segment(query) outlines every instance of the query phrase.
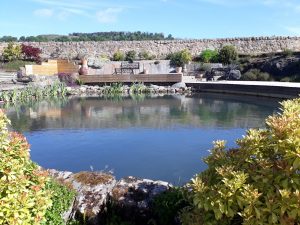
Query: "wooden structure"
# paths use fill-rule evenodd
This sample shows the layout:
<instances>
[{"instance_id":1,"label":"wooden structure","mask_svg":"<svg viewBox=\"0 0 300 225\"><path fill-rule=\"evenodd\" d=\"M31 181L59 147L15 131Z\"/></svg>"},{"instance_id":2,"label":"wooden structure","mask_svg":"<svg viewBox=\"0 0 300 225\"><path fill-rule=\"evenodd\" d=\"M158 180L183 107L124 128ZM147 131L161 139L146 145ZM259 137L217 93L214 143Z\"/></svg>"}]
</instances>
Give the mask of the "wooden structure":
<instances>
[{"instance_id":1,"label":"wooden structure","mask_svg":"<svg viewBox=\"0 0 300 225\"><path fill-rule=\"evenodd\" d=\"M182 74L180 73L171 73L169 74L147 74L127 75L83 75L79 77L81 81L85 84L89 84L110 83L114 83L118 82L123 83L133 83L137 82L150 83L175 83L182 82Z\"/></svg>"},{"instance_id":2,"label":"wooden structure","mask_svg":"<svg viewBox=\"0 0 300 225\"><path fill-rule=\"evenodd\" d=\"M26 75L32 75L30 74L39 75L52 75L60 73L77 73L79 69L79 67L80 66L76 65L68 60L48 60L48 62L42 62L42 64L40 65L25 65Z\"/></svg>"},{"instance_id":3,"label":"wooden structure","mask_svg":"<svg viewBox=\"0 0 300 225\"><path fill-rule=\"evenodd\" d=\"M120 68L115 68L115 73L113 74L131 74L133 75L135 70L139 70L140 68L140 64L138 63L122 63Z\"/></svg>"}]
</instances>

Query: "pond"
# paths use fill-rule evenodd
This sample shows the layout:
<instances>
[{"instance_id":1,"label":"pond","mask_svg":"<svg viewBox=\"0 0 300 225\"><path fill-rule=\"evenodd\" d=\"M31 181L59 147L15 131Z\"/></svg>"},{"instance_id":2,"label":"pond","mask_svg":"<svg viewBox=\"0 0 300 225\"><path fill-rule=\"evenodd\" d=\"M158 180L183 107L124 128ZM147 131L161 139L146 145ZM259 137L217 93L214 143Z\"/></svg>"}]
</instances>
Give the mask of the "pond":
<instances>
[{"instance_id":1,"label":"pond","mask_svg":"<svg viewBox=\"0 0 300 225\"><path fill-rule=\"evenodd\" d=\"M207 156L214 140L226 139L229 147L235 147L235 140L242 137L245 133L246 129L263 127L265 118L275 112L279 105L277 99L204 93L191 96L162 96L150 97L142 96L106 98L84 98L56 99L11 107L5 109L12 122L12 128L24 134L31 145L31 156L33 160L43 167L76 172L95 170L113 171L116 177L135 176L144 178L165 180L177 185L188 181L195 174L205 169L206 165L201 161L203 157Z\"/></svg>"}]
</instances>

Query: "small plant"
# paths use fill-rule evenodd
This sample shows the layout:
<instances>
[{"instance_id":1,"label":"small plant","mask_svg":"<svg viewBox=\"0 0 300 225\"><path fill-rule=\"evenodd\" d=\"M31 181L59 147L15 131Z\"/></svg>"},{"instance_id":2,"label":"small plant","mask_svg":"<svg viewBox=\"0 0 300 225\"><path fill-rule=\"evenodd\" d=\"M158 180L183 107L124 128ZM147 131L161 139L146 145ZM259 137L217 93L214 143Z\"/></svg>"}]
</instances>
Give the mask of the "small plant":
<instances>
[{"instance_id":1,"label":"small plant","mask_svg":"<svg viewBox=\"0 0 300 225\"><path fill-rule=\"evenodd\" d=\"M186 49L175 53L169 54L167 57L167 59L170 59L170 64L173 66L179 67L183 67L184 65L188 63L192 60L192 56L190 52Z\"/></svg>"},{"instance_id":2,"label":"small plant","mask_svg":"<svg viewBox=\"0 0 300 225\"><path fill-rule=\"evenodd\" d=\"M218 61L218 51L214 50L206 49L208 50L204 50L200 55L200 58L201 62L208 63L214 63Z\"/></svg>"},{"instance_id":3,"label":"small plant","mask_svg":"<svg viewBox=\"0 0 300 225\"><path fill-rule=\"evenodd\" d=\"M126 51L125 59L126 61L133 62L135 59L136 61L136 51L132 50L127 52Z\"/></svg>"},{"instance_id":4,"label":"small plant","mask_svg":"<svg viewBox=\"0 0 300 225\"><path fill-rule=\"evenodd\" d=\"M22 44L21 46L22 52L26 60L30 60L35 62L38 63L42 60L41 59L40 55L42 51L38 48L33 47L33 46Z\"/></svg>"},{"instance_id":5,"label":"small plant","mask_svg":"<svg viewBox=\"0 0 300 225\"><path fill-rule=\"evenodd\" d=\"M56 181L51 179L46 185L46 189L50 191L51 193L52 206L51 207L47 209L45 216L46 221L45 224L64 224L64 222L62 218L62 214L68 210L71 206L74 200L75 194L76 193L72 190L68 189L65 185L61 184L60 184Z\"/></svg>"},{"instance_id":6,"label":"small plant","mask_svg":"<svg viewBox=\"0 0 300 225\"><path fill-rule=\"evenodd\" d=\"M169 225L177 223L175 218L179 216L179 212L189 205L184 196L184 190L179 188L174 188L161 194L155 197L151 207L153 211L154 221L156 221L156 224Z\"/></svg>"},{"instance_id":7,"label":"small plant","mask_svg":"<svg viewBox=\"0 0 300 225\"><path fill-rule=\"evenodd\" d=\"M138 56L140 60L153 60L155 57L148 52L147 51L143 51L139 53Z\"/></svg>"},{"instance_id":8,"label":"small plant","mask_svg":"<svg viewBox=\"0 0 300 225\"><path fill-rule=\"evenodd\" d=\"M266 81L270 80L270 74L265 72L261 72L260 70L256 69L252 69L246 72L246 73L242 75L241 79L243 80L254 81Z\"/></svg>"},{"instance_id":9,"label":"small plant","mask_svg":"<svg viewBox=\"0 0 300 225\"><path fill-rule=\"evenodd\" d=\"M5 49L4 47L3 55L2 53L4 60L9 61L17 60L21 58L22 52L21 46L19 45L14 45L13 43L9 43L7 47Z\"/></svg>"},{"instance_id":10,"label":"small plant","mask_svg":"<svg viewBox=\"0 0 300 225\"><path fill-rule=\"evenodd\" d=\"M219 58L220 62L221 62L226 65L228 65L232 63L236 60L238 59L238 54L234 46L228 45L229 46L224 46L224 47L220 49L219 54Z\"/></svg>"},{"instance_id":11,"label":"small plant","mask_svg":"<svg viewBox=\"0 0 300 225\"><path fill-rule=\"evenodd\" d=\"M124 55L121 51L118 51L114 53L113 57L113 61L124 61L125 60L125 56Z\"/></svg>"},{"instance_id":12,"label":"small plant","mask_svg":"<svg viewBox=\"0 0 300 225\"><path fill-rule=\"evenodd\" d=\"M284 49L282 53L284 55L282 56L289 57L293 56L294 52L290 49Z\"/></svg>"}]
</instances>

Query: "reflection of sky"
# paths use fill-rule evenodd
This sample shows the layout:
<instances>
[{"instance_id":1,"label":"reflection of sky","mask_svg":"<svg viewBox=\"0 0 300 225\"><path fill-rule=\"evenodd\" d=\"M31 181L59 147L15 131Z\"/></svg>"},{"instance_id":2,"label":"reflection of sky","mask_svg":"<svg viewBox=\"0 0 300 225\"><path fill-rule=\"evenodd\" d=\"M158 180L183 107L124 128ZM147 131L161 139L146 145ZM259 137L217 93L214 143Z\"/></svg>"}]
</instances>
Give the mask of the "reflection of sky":
<instances>
[{"instance_id":1,"label":"reflection of sky","mask_svg":"<svg viewBox=\"0 0 300 225\"><path fill-rule=\"evenodd\" d=\"M207 156L209 150L212 146L212 141L218 139L224 139L228 140L228 145L233 147L235 138L240 138L244 133L244 129L206 129L192 128L190 129L177 127L177 128L159 130L146 128L112 129L83 130L60 130L33 132L25 134L31 144L31 154L33 160L37 162L42 166L48 168L55 168L61 170L70 170L75 172L85 170L90 170L90 165L96 170L103 170L107 165L109 170L112 169L118 178L131 175L139 177L154 179L159 179L172 182L176 184L180 180L184 182L188 181L194 174L206 168L205 164L201 160L202 157Z\"/></svg>"},{"instance_id":2,"label":"reflection of sky","mask_svg":"<svg viewBox=\"0 0 300 225\"><path fill-rule=\"evenodd\" d=\"M114 169L116 176L120 177L132 175L136 176L169 181L176 183L180 179L186 182L196 173L204 169L205 165L200 158L206 156L213 140L222 139L228 140L229 146L233 146L236 139L241 138L247 128L264 126L264 119L273 112L278 106L277 100L252 97L243 97L228 95L202 94L191 97L176 96L172 97L168 96L155 98L147 98L138 101L130 98L116 101L111 99L95 98L47 101L7 109L8 116L12 121L13 129L24 132L32 147L32 158L41 165L47 168L51 168L74 171L89 170L90 166L97 170L104 169L107 164L110 169Z\"/></svg>"}]
</instances>

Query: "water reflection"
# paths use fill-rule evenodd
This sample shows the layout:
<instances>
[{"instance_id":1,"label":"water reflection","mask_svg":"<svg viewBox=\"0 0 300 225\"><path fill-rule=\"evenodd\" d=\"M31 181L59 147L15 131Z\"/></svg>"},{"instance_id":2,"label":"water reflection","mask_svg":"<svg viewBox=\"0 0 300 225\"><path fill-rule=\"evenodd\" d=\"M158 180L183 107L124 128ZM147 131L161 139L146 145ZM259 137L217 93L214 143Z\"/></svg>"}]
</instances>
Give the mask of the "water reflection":
<instances>
[{"instance_id":1,"label":"water reflection","mask_svg":"<svg viewBox=\"0 0 300 225\"><path fill-rule=\"evenodd\" d=\"M208 154L207 150L211 148L213 140L223 139L228 140L229 146L234 146L234 141L245 133L245 128L260 127L264 126L264 119L275 111L279 105L277 99L211 94L202 94L191 96L158 96L154 98L143 96L103 98L88 98L54 99L50 101L34 102L29 104L13 106L6 109L8 115L12 122L13 129L23 132L30 142L32 159L44 167L73 171L90 170L91 165L96 171L106 168L113 169L118 178L131 175L141 177L164 180L175 183L188 181L194 174L206 168L206 166L200 159Z\"/></svg>"},{"instance_id":2,"label":"water reflection","mask_svg":"<svg viewBox=\"0 0 300 225\"><path fill-rule=\"evenodd\" d=\"M278 105L278 99L267 99L243 96L243 98L227 95L201 94L203 95L185 96L165 96L153 98L137 97L130 97L114 99L108 98L82 98L60 99L32 103L28 105L21 105L8 108L7 113L12 121L13 128L21 132L52 129L80 129L117 128L139 127L160 128L171 128L175 126L181 126L211 128L215 127L224 128L240 128L261 127L263 121L268 115L272 114Z\"/></svg>"}]
</instances>

